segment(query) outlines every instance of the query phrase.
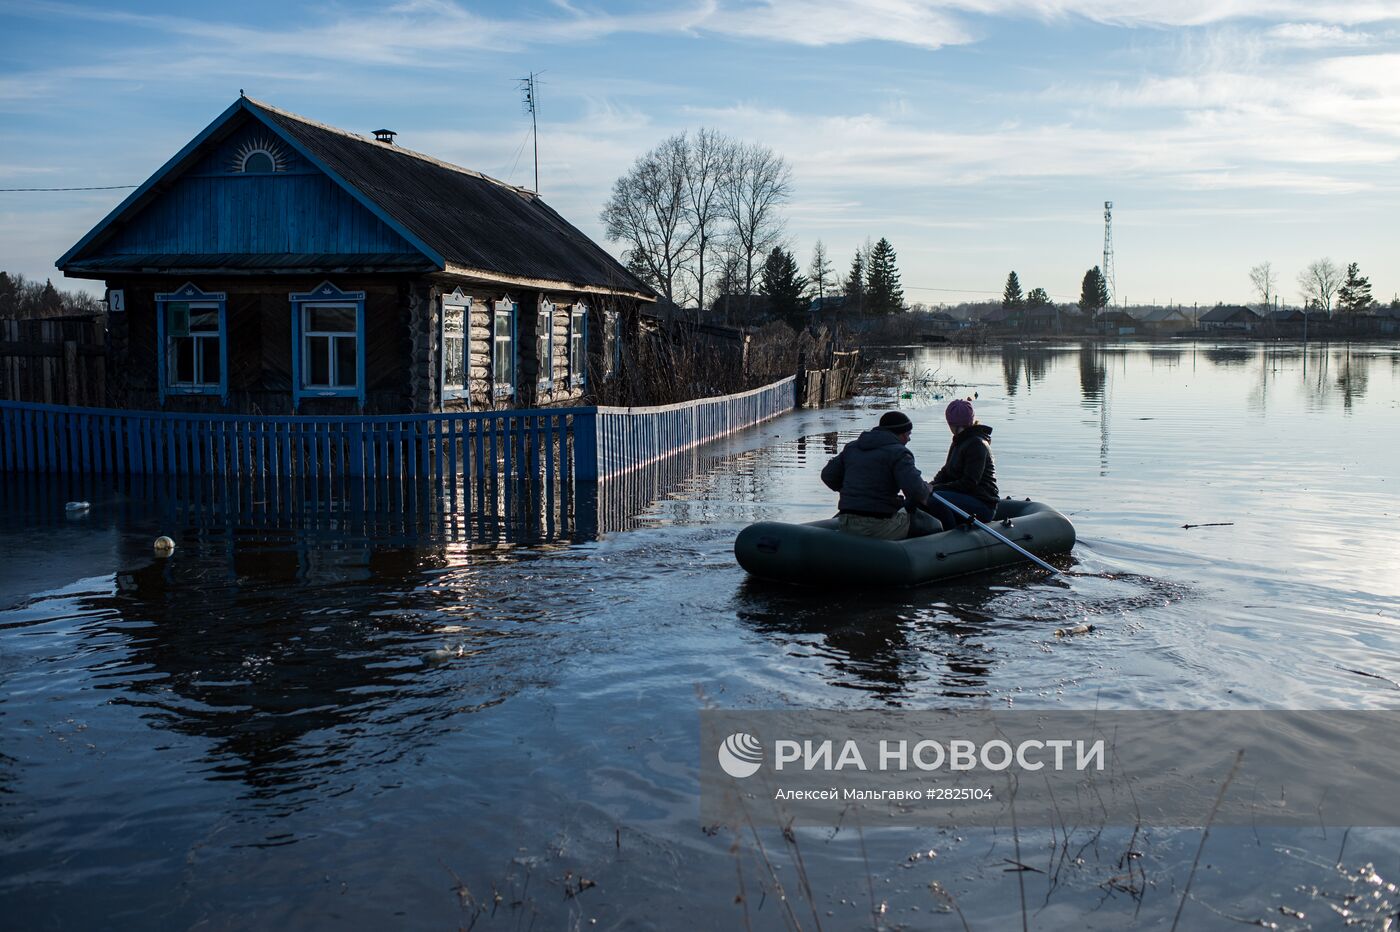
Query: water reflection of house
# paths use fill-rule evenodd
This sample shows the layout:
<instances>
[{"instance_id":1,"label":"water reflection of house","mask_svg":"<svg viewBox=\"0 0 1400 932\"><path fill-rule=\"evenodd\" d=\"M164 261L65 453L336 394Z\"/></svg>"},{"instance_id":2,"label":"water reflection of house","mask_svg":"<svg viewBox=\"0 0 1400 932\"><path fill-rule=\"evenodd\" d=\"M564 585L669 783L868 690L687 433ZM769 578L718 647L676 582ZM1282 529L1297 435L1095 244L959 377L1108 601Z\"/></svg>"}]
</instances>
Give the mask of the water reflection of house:
<instances>
[{"instance_id":1,"label":"water reflection of house","mask_svg":"<svg viewBox=\"0 0 1400 932\"><path fill-rule=\"evenodd\" d=\"M1194 329L1195 325L1190 316L1183 309L1174 307L1153 308L1139 315L1137 319L1141 329L1151 333L1174 333Z\"/></svg>"},{"instance_id":2,"label":"water reflection of house","mask_svg":"<svg viewBox=\"0 0 1400 932\"><path fill-rule=\"evenodd\" d=\"M1261 322L1261 316L1248 307L1236 305L1218 305L1199 317L1200 328L1207 330L1230 330L1251 332L1257 328Z\"/></svg>"},{"instance_id":3,"label":"water reflection of house","mask_svg":"<svg viewBox=\"0 0 1400 932\"><path fill-rule=\"evenodd\" d=\"M178 410L329 414L418 412L555 403L577 399L590 379L612 376L620 339L655 295L609 255L531 192L397 146L387 129L371 140L241 97L57 262L69 276L106 280L112 307L111 324L113 402L128 407L162 406Z\"/></svg>"}]
</instances>

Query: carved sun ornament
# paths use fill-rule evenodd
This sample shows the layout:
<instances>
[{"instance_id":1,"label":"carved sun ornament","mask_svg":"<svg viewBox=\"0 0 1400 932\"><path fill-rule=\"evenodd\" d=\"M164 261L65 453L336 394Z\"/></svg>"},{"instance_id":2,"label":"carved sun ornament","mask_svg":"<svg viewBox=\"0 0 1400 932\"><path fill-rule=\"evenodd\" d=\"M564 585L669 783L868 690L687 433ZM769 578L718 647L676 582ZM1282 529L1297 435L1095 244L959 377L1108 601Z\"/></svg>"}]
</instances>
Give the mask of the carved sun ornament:
<instances>
[{"instance_id":1,"label":"carved sun ornament","mask_svg":"<svg viewBox=\"0 0 1400 932\"><path fill-rule=\"evenodd\" d=\"M287 155L285 147L277 141L266 137L249 138L234 153L231 169L234 173L271 173L286 171Z\"/></svg>"}]
</instances>

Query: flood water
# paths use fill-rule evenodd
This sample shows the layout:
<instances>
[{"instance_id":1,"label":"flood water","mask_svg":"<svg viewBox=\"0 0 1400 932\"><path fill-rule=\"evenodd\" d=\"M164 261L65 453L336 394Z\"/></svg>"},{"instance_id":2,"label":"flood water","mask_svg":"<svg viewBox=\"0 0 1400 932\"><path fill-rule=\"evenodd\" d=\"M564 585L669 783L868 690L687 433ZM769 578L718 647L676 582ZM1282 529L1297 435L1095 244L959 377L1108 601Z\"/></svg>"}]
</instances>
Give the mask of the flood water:
<instances>
[{"instance_id":1,"label":"flood water","mask_svg":"<svg viewBox=\"0 0 1400 932\"><path fill-rule=\"evenodd\" d=\"M911 447L928 475L946 451L945 386L920 383L825 410L795 412L637 480L639 516L515 532L482 522L348 521L333 510L280 521L201 518L172 504L170 491L0 479L0 912L9 928L914 928L1170 928L1202 836L1198 830L1000 831L952 826L942 830L736 830L698 820L699 708L1400 708L1400 352L1392 345L1128 344L900 350L904 375L956 380L993 433L1002 492L1048 502L1071 516L1081 539L1065 565L1102 576L1053 581L1026 567L915 590L851 593L777 588L748 581L730 552L736 531L756 519L815 520L835 510L817 475L825 460L893 403L916 421ZM1393 928L1400 908L1400 830L1318 828L1310 831L1213 830L1179 928ZM85 517L65 519L62 502L80 495L93 503ZM150 556L159 533L178 541L168 562ZM1088 636L1055 638L1056 627L1093 623Z\"/></svg>"}]
</instances>

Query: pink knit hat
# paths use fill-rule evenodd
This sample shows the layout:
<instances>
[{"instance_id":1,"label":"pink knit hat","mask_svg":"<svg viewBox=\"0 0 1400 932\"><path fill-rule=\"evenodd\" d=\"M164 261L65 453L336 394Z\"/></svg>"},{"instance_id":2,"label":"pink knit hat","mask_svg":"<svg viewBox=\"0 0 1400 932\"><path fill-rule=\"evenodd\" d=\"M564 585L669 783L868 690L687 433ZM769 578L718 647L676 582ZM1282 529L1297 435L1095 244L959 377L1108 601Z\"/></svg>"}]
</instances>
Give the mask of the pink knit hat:
<instances>
[{"instance_id":1,"label":"pink knit hat","mask_svg":"<svg viewBox=\"0 0 1400 932\"><path fill-rule=\"evenodd\" d=\"M974 408L969 399L956 399L948 404L945 413L946 420L951 428L959 429L971 426L975 420Z\"/></svg>"}]
</instances>

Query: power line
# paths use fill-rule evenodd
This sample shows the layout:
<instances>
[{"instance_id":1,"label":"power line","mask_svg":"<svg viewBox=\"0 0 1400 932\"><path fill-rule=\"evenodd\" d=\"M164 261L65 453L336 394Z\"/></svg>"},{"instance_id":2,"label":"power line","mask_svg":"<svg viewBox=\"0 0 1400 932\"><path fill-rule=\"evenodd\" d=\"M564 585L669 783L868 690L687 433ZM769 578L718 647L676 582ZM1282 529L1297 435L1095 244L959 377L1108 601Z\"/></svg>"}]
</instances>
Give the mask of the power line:
<instances>
[{"instance_id":1,"label":"power line","mask_svg":"<svg viewBox=\"0 0 1400 932\"><path fill-rule=\"evenodd\" d=\"M45 187L23 188L0 188L0 193L11 193L22 192L26 193L37 192L57 192L90 191L128 189L134 189L140 185L127 185L91 186L81 187Z\"/></svg>"},{"instance_id":2,"label":"power line","mask_svg":"<svg viewBox=\"0 0 1400 932\"><path fill-rule=\"evenodd\" d=\"M927 286L917 286L905 284L901 286L906 289L953 293L981 294L1002 295L1002 291L974 289L939 288ZM1078 300L1078 296L1046 292L1048 296L1074 300Z\"/></svg>"}]
</instances>

